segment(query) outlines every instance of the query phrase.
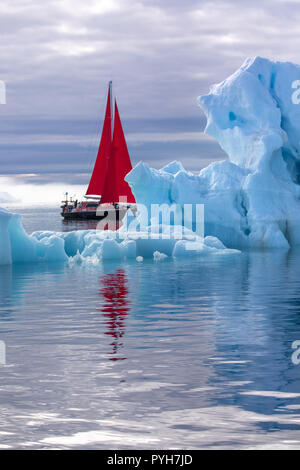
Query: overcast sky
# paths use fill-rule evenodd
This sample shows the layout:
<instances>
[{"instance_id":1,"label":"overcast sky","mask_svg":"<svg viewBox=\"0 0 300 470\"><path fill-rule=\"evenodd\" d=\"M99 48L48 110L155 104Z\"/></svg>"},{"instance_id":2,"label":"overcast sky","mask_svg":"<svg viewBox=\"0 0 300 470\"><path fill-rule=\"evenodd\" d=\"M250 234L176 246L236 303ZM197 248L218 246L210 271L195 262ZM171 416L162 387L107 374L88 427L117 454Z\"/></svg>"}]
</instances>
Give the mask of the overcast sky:
<instances>
[{"instance_id":1,"label":"overcast sky","mask_svg":"<svg viewBox=\"0 0 300 470\"><path fill-rule=\"evenodd\" d=\"M247 57L259 55L273 59L300 62L299 45L300 1L232 0L209 1L181 0L0 0L0 80L5 80L7 91L7 105L0 105L0 174L9 173L70 172L89 173L94 163L98 135L101 130L108 81L112 78L133 164L142 159L157 168L174 159L180 159L187 168L196 171L211 161L225 157L218 145L201 133L205 124L204 116L196 104L197 95L208 93L210 85L221 81L236 70Z\"/></svg>"}]
</instances>

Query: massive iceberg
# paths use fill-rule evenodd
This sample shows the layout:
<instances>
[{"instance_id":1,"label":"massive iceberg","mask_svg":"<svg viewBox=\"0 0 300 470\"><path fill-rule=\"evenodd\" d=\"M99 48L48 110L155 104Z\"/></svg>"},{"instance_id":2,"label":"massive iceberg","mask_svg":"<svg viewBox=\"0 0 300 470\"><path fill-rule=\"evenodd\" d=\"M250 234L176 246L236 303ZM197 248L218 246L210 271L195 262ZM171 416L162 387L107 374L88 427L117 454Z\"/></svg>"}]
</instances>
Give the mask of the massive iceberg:
<instances>
[{"instance_id":1,"label":"massive iceberg","mask_svg":"<svg viewBox=\"0 0 300 470\"><path fill-rule=\"evenodd\" d=\"M166 256L179 256L228 253L236 253L239 248L276 248L287 249L300 243L300 66L290 63L274 62L260 57L246 60L239 70L220 84L212 86L209 94L199 97L198 102L208 118L205 132L215 138L228 155L229 160L212 163L197 175L185 170L180 162L172 162L160 170L153 169L143 162L139 163L126 177L140 206L146 208L147 218L140 210L137 220L141 223L138 231L135 224L128 229L129 214L123 227L117 232L97 230L79 231L66 233L48 232L36 232L29 236L23 229L20 216L0 208L0 264L43 261L66 261L74 263L88 262L93 264L106 259L141 259L152 256L157 261L163 260ZM191 226L184 228L178 238L181 227L175 222L170 236L170 227L150 218L152 204L183 208L188 204L205 205L205 237L193 231Z\"/></svg>"},{"instance_id":2,"label":"massive iceberg","mask_svg":"<svg viewBox=\"0 0 300 470\"><path fill-rule=\"evenodd\" d=\"M190 203L205 204L205 234L216 236L228 247L242 248L251 247L268 248L277 247L286 248L300 244L300 66L290 63L272 61L258 57L246 61L235 73L220 84L212 86L209 94L199 97L198 102L207 116L207 124L205 132L215 138L228 155L229 160L212 163L196 175L184 170L181 164L175 162L160 170L151 169L144 163L140 163L126 177L139 201L147 205L152 202L183 205Z\"/></svg>"}]
</instances>

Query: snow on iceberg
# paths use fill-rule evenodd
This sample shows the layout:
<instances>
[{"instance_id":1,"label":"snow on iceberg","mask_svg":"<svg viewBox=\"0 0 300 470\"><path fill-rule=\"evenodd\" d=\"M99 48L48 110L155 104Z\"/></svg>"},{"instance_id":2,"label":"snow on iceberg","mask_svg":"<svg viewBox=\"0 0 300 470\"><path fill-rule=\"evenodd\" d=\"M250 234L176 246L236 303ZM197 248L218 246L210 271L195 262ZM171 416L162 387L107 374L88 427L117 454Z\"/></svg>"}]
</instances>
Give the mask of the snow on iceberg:
<instances>
[{"instance_id":1,"label":"snow on iceberg","mask_svg":"<svg viewBox=\"0 0 300 470\"><path fill-rule=\"evenodd\" d=\"M187 172L176 162L160 170L151 169L144 163L138 164L126 177L138 201L148 205L152 202L183 205L190 203L205 204L205 234L217 237L228 247L242 248L249 247L286 248L300 244L300 66L291 63L275 62L258 57L246 61L235 73L220 84L212 86L209 94L198 97L198 102L207 116L207 125L205 131L216 139L228 155L229 161L215 162L205 168L197 175Z\"/></svg>"}]
</instances>

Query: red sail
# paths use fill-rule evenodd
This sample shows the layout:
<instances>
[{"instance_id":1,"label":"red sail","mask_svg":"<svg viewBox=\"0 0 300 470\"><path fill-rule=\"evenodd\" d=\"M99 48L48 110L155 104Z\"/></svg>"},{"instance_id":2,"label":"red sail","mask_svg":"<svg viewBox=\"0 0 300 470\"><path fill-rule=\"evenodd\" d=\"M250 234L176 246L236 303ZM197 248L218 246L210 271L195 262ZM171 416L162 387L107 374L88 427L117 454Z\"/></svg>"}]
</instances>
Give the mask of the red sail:
<instances>
[{"instance_id":1,"label":"red sail","mask_svg":"<svg viewBox=\"0 0 300 470\"><path fill-rule=\"evenodd\" d=\"M111 111L111 85L109 87L106 110L102 133L101 139L98 152L97 157L91 179L87 190L86 195L102 195L104 188L107 172L112 152L112 148Z\"/></svg>"},{"instance_id":2,"label":"red sail","mask_svg":"<svg viewBox=\"0 0 300 470\"><path fill-rule=\"evenodd\" d=\"M113 140L111 158L110 158L105 182L103 194L101 198L101 203L126 202L131 203L135 203L135 199L128 184L124 179L127 174L132 168L131 162L126 143L118 110L117 104L115 101L115 114Z\"/></svg>"}]
</instances>

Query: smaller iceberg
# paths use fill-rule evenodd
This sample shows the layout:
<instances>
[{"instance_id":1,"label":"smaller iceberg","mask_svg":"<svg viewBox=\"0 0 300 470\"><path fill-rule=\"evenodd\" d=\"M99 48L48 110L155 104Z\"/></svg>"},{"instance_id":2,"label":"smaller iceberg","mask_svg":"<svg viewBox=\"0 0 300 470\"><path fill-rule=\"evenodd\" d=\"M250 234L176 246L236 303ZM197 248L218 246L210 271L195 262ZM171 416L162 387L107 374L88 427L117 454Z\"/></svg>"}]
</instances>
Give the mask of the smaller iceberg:
<instances>
[{"instance_id":1,"label":"smaller iceberg","mask_svg":"<svg viewBox=\"0 0 300 470\"><path fill-rule=\"evenodd\" d=\"M20 263L35 263L39 261L66 261L68 258L64 248L64 240L54 232L48 232L49 236L38 241L34 236L29 236L24 229L21 220L21 216L10 212L4 209L0 208L0 265Z\"/></svg>"},{"instance_id":2,"label":"smaller iceberg","mask_svg":"<svg viewBox=\"0 0 300 470\"><path fill-rule=\"evenodd\" d=\"M160 261L168 257L176 257L193 255L222 254L235 253L239 251L226 249L220 241L213 237L200 237L190 230L175 226L170 234L170 226L141 227L139 231L121 229L117 232L97 230L82 230L70 232L61 232L41 231L28 235L23 228L20 215L12 213L4 209L0 209L0 265L23 263L52 262L68 262L72 264L89 264L96 265L107 260L139 260L149 258ZM181 238L177 239L180 232Z\"/></svg>"}]
</instances>

